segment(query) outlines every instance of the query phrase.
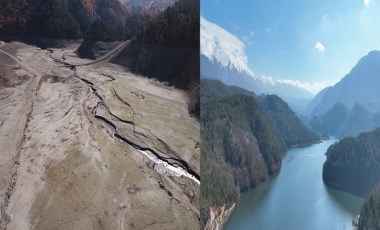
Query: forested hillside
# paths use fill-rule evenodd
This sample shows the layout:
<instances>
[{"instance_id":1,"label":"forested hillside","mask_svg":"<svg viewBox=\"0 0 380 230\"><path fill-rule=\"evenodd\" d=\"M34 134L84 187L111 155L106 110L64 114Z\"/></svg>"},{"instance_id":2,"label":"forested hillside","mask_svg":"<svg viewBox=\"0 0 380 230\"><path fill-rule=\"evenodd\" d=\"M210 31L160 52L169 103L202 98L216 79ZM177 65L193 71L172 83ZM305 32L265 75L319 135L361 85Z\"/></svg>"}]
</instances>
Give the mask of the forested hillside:
<instances>
[{"instance_id":1,"label":"forested hillside","mask_svg":"<svg viewBox=\"0 0 380 230\"><path fill-rule=\"evenodd\" d=\"M333 188L345 191L364 197L370 193L380 181L380 128L370 132L363 133L356 137L348 137L330 146L326 154L327 158L323 168L323 181L329 186Z\"/></svg>"},{"instance_id":2,"label":"forested hillside","mask_svg":"<svg viewBox=\"0 0 380 230\"><path fill-rule=\"evenodd\" d=\"M252 92L246 90L235 86L228 86L217 80L202 79L201 82L202 89L201 96L201 103L205 103L209 101L231 95L241 94L255 97L257 101L265 112L270 116L281 136L284 140L288 148L299 146L309 145L320 141L320 136L307 128L285 102L279 97L275 95L265 95L257 96Z\"/></svg>"},{"instance_id":3,"label":"forested hillside","mask_svg":"<svg viewBox=\"0 0 380 230\"><path fill-rule=\"evenodd\" d=\"M366 199L360 210L359 226L358 230L374 230L379 229L380 225L380 185L378 185L370 194Z\"/></svg>"},{"instance_id":4,"label":"forested hillside","mask_svg":"<svg viewBox=\"0 0 380 230\"><path fill-rule=\"evenodd\" d=\"M152 20L138 32L133 42L160 45L165 45L181 47L186 47L199 48L199 35L200 37L199 26L200 21L199 14L199 1L193 0L179 0L174 5L169 7L164 11Z\"/></svg>"},{"instance_id":5,"label":"forested hillside","mask_svg":"<svg viewBox=\"0 0 380 230\"><path fill-rule=\"evenodd\" d=\"M126 47L113 61L118 64L126 65L131 71L145 75L157 78L162 81L166 81L180 88L187 88L191 82L199 83L199 0L179 0L172 6L167 9L138 30L136 37L132 40L132 44Z\"/></svg>"},{"instance_id":6,"label":"forested hillside","mask_svg":"<svg viewBox=\"0 0 380 230\"><path fill-rule=\"evenodd\" d=\"M191 94L191 105L196 105L189 109L193 111L195 115L199 117L199 17L199 0L179 0L174 5L169 7L153 19L149 20L142 28L138 30L137 35L132 39L132 43L119 53L112 61L117 64L125 65L132 72L155 78L161 81L182 89L190 90Z\"/></svg>"},{"instance_id":7,"label":"forested hillside","mask_svg":"<svg viewBox=\"0 0 380 230\"><path fill-rule=\"evenodd\" d=\"M270 116L276 125L278 130L285 142L288 148L293 147L299 147L303 146L310 145L317 142L321 139L319 135L313 132L306 127L284 101L279 97L275 95L266 95L259 98L260 103L263 108Z\"/></svg>"},{"instance_id":8,"label":"forested hillside","mask_svg":"<svg viewBox=\"0 0 380 230\"><path fill-rule=\"evenodd\" d=\"M249 96L258 97L253 92L246 90L236 86L230 86L225 84L218 80L201 79L201 103L204 104L210 101L211 101L225 97L240 94Z\"/></svg>"},{"instance_id":9,"label":"forested hillside","mask_svg":"<svg viewBox=\"0 0 380 230\"><path fill-rule=\"evenodd\" d=\"M234 95L210 102L202 105L201 112L201 175L202 179L201 194L201 222L203 228L209 218L209 207L220 207L225 204L229 206L236 201L239 193L253 187L255 187L266 181L269 175L277 173L281 167L281 158L286 151L286 147L273 122L261 108L253 96L242 95Z\"/></svg>"},{"instance_id":10,"label":"forested hillside","mask_svg":"<svg viewBox=\"0 0 380 230\"><path fill-rule=\"evenodd\" d=\"M311 144L319 141L320 137L306 128L295 114L282 99L274 95L267 95L257 96L252 92L233 86L228 86L217 80L201 79L201 86L201 175L202 179L201 194L202 199L201 216L202 228L210 219L210 207L230 207L237 199L240 192L256 187L266 181L269 175L277 173L281 166L281 159L287 148Z\"/></svg>"},{"instance_id":11,"label":"forested hillside","mask_svg":"<svg viewBox=\"0 0 380 230\"><path fill-rule=\"evenodd\" d=\"M56 38L67 38L72 39L88 37L93 39L95 35L101 35L95 39L100 40L119 40L123 39L124 31L124 25L128 14L124 6L117 0L89 0L91 1L75 0L64 1L60 0L18 0L14 1L6 0L0 1L0 35L17 36L43 37Z\"/></svg>"}]
</instances>

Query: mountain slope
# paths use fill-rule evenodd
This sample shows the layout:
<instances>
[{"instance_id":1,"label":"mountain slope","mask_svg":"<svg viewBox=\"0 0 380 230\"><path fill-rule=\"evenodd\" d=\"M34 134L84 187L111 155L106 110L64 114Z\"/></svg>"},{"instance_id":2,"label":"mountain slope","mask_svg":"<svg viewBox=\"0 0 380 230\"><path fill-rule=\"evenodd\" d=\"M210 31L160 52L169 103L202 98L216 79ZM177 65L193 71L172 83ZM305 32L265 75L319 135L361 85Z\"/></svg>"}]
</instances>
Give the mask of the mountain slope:
<instances>
[{"instance_id":1,"label":"mountain slope","mask_svg":"<svg viewBox=\"0 0 380 230\"><path fill-rule=\"evenodd\" d=\"M352 136L360 134L362 132L366 131L370 131L380 126L380 123L376 124L375 122L376 116L378 117L379 115L375 113L372 113L366 109L362 104L356 103L352 109L351 110L347 118L347 119L338 132L338 136L342 137L345 136L352 135Z\"/></svg>"},{"instance_id":2,"label":"mountain slope","mask_svg":"<svg viewBox=\"0 0 380 230\"><path fill-rule=\"evenodd\" d=\"M354 136L366 131L370 131L380 126L380 114L371 112L366 109L362 104L356 103L352 109L349 109L347 106L340 102L338 102L330 109L323 115L314 117L310 123L310 127L317 132L326 135L336 136L341 138L348 136Z\"/></svg>"},{"instance_id":3,"label":"mountain slope","mask_svg":"<svg viewBox=\"0 0 380 230\"><path fill-rule=\"evenodd\" d=\"M367 230L378 229L380 225L380 186L377 186L366 199L362 206L360 211L360 215L358 227L358 230Z\"/></svg>"},{"instance_id":4,"label":"mountain slope","mask_svg":"<svg viewBox=\"0 0 380 230\"><path fill-rule=\"evenodd\" d=\"M324 95L331 87L332 86L330 86L323 89L314 96L314 97L307 106L306 111L305 110L306 115L311 115L314 108L315 107L320 103Z\"/></svg>"},{"instance_id":5,"label":"mountain slope","mask_svg":"<svg viewBox=\"0 0 380 230\"><path fill-rule=\"evenodd\" d=\"M308 129L300 120L287 104L279 97L275 95L266 95L256 96L253 92L234 86L228 86L217 80L201 79L201 103L207 103L208 101L227 96L241 94L255 97L261 108L269 115L287 146L288 148L298 146L303 146L318 142L320 140L320 136Z\"/></svg>"},{"instance_id":6,"label":"mountain slope","mask_svg":"<svg viewBox=\"0 0 380 230\"><path fill-rule=\"evenodd\" d=\"M218 80L202 79L201 80L201 102L202 104L206 104L207 102L211 101L225 97L240 94L255 97L257 97L256 94L250 91L241 88L236 86L230 86L225 84Z\"/></svg>"},{"instance_id":7,"label":"mountain slope","mask_svg":"<svg viewBox=\"0 0 380 230\"><path fill-rule=\"evenodd\" d=\"M380 92L378 89L378 85L380 85L380 78L378 74L380 71L380 51L373 51L361 58L359 62L355 66L340 82L317 95L312 103L312 105L309 109L312 116L325 114L324 113L328 110L337 102L341 102L351 109L357 102L361 104L370 111L380 111ZM321 100L317 104L316 100Z\"/></svg>"},{"instance_id":8,"label":"mountain slope","mask_svg":"<svg viewBox=\"0 0 380 230\"><path fill-rule=\"evenodd\" d=\"M178 0L174 5L169 7L151 20L139 30L130 44L111 60L111 62L125 66L132 72L136 73L165 82L178 88L188 90L190 97L189 109L195 117L199 117L199 17L199 0Z\"/></svg>"},{"instance_id":9,"label":"mountain slope","mask_svg":"<svg viewBox=\"0 0 380 230\"><path fill-rule=\"evenodd\" d=\"M269 175L277 173L280 169L281 165L281 158L285 151L285 145L276 129L274 124L269 117L261 108L254 97L243 95L234 95L212 101L201 105L201 175L202 179L201 194L201 223L203 228L210 219L210 208L229 207L237 200L239 192L257 186L266 181Z\"/></svg>"},{"instance_id":10,"label":"mountain slope","mask_svg":"<svg viewBox=\"0 0 380 230\"><path fill-rule=\"evenodd\" d=\"M320 136L308 129L300 120L296 115L283 100L279 97L275 95L267 95L259 97L260 104L264 110L268 113L274 122L278 130L285 142L288 147L296 147L308 145L318 142L320 140Z\"/></svg>"},{"instance_id":11,"label":"mountain slope","mask_svg":"<svg viewBox=\"0 0 380 230\"><path fill-rule=\"evenodd\" d=\"M108 29L114 33L112 39L121 39L118 28L123 26L128 15L124 6L117 0L73 0L69 1L53 0L48 1L40 0L28 0L12 2L8 0L3 0L0 5L0 35L19 36L48 37L53 38L83 38L90 29L92 24L98 20L106 24Z\"/></svg>"},{"instance_id":12,"label":"mountain slope","mask_svg":"<svg viewBox=\"0 0 380 230\"><path fill-rule=\"evenodd\" d=\"M168 7L174 4L177 0L122 0L123 4L127 7L128 12L132 14L157 14L163 11Z\"/></svg>"},{"instance_id":13,"label":"mountain slope","mask_svg":"<svg viewBox=\"0 0 380 230\"><path fill-rule=\"evenodd\" d=\"M199 84L199 62L198 58L199 50L199 0L180 0L160 14L140 30L130 44L115 57L112 62L126 66L133 72L147 76L156 78L161 81L166 82L179 88L187 89L195 83Z\"/></svg>"},{"instance_id":14,"label":"mountain slope","mask_svg":"<svg viewBox=\"0 0 380 230\"><path fill-rule=\"evenodd\" d=\"M369 192L373 190L380 181L380 128L370 132L363 133L356 137L348 137L330 146L326 154L327 158L323 168L323 181L329 186L333 188L349 192L361 196L367 196Z\"/></svg>"},{"instance_id":15,"label":"mountain slope","mask_svg":"<svg viewBox=\"0 0 380 230\"><path fill-rule=\"evenodd\" d=\"M201 146L201 175L202 179L201 194L201 221L203 228L207 223L207 227L223 223L229 209L237 199L239 192L255 187L266 181L269 175L276 173L281 167L281 158L287 147L310 144L319 140L319 136L307 129L282 99L274 95L263 95L259 97L252 92L235 86L228 86L217 80L201 79L201 135L202 139Z\"/></svg>"},{"instance_id":16,"label":"mountain slope","mask_svg":"<svg viewBox=\"0 0 380 230\"><path fill-rule=\"evenodd\" d=\"M310 123L310 127L314 130L322 134L335 136L338 132L344 123L347 119L350 110L342 103L338 102L322 116L318 116L314 117L312 121Z\"/></svg>"}]
</instances>

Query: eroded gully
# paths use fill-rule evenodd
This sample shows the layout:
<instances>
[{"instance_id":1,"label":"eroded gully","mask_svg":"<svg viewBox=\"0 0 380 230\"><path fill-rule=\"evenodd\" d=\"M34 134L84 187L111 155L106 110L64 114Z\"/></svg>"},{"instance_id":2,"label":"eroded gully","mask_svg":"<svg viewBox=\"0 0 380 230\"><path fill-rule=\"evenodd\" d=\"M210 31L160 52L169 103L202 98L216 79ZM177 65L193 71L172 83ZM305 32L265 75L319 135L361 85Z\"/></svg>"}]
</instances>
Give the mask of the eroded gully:
<instances>
[{"instance_id":1,"label":"eroded gully","mask_svg":"<svg viewBox=\"0 0 380 230\"><path fill-rule=\"evenodd\" d=\"M109 119L97 113L97 109L101 106L106 110L109 116L124 124L132 125L133 134L146 139L150 139L142 133L136 131L135 126L134 117L136 114L130 104L124 100L114 91L113 92L120 101L131 108L133 112L133 116L132 121L124 120L112 113L108 105L104 102L104 98L98 93L96 87L93 82L78 76L76 66L60 60L52 59L56 62L62 64L73 71L73 76L88 86L91 91L99 100L97 104L91 113L95 118L101 121L110 128L112 137L129 145L155 163L154 169L159 173L178 177L182 176L188 178L200 186L200 178L198 174L190 168L187 162L179 158L168 157L165 153L159 154L158 151L145 145L137 143L129 139L119 132L117 125ZM169 150L171 155L179 155L164 142L160 138L155 138ZM167 157L161 156L163 155L167 156Z\"/></svg>"}]
</instances>

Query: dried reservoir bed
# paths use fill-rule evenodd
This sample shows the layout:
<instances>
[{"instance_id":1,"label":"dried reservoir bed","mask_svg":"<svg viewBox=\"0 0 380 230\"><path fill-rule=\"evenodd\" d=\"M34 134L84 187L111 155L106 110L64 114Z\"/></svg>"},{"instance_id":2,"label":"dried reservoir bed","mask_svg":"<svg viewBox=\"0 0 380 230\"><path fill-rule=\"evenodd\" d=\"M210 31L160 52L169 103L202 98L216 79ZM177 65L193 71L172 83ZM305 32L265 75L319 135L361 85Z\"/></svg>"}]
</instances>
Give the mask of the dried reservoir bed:
<instances>
[{"instance_id":1,"label":"dried reservoir bed","mask_svg":"<svg viewBox=\"0 0 380 230\"><path fill-rule=\"evenodd\" d=\"M187 109L187 96L185 92L133 74L119 66L109 63L107 59L112 53L99 61L93 62L77 58L74 51L80 44L73 44L63 49L44 50L18 42L6 43L0 42L0 225L1 229L199 229L199 173L200 169L199 122L189 116ZM126 42L113 51L118 51Z\"/></svg>"}]
</instances>

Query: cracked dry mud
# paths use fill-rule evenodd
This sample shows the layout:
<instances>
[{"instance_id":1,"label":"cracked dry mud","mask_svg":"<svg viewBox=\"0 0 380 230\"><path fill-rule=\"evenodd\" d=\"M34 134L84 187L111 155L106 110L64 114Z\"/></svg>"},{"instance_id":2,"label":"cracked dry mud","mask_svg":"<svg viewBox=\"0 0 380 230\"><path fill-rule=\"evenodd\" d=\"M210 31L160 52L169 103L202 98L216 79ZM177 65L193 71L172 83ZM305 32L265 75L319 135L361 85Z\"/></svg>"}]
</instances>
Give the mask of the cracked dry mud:
<instances>
[{"instance_id":1,"label":"cracked dry mud","mask_svg":"<svg viewBox=\"0 0 380 230\"><path fill-rule=\"evenodd\" d=\"M74 53L79 43L63 49L42 50L35 47L16 42L8 43L0 42L0 51L0 229L199 229L199 123L189 116L187 109L187 97L185 92L130 73L121 67L106 62L110 56L94 63L77 58Z\"/></svg>"}]
</instances>

